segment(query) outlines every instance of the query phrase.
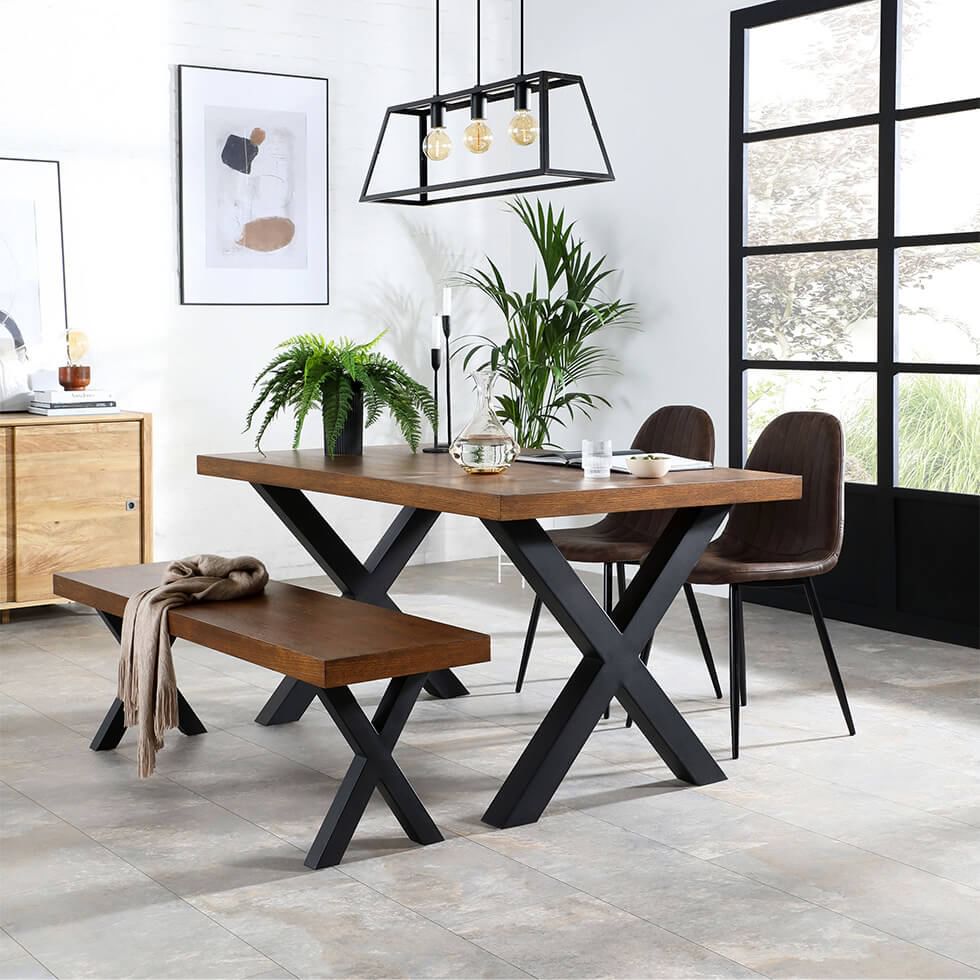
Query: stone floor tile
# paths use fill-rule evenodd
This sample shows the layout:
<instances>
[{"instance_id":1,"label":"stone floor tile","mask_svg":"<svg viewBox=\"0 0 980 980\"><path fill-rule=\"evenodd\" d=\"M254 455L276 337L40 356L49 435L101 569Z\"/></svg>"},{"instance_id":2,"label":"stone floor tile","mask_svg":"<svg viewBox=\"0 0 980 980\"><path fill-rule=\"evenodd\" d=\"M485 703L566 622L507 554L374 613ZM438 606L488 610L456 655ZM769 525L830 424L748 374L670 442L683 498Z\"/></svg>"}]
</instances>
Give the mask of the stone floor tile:
<instances>
[{"instance_id":1,"label":"stone floor tile","mask_svg":"<svg viewBox=\"0 0 980 980\"><path fill-rule=\"evenodd\" d=\"M334 869L308 873L302 880L279 882L194 898L196 906L298 977L519 977L527 975L502 959Z\"/></svg>"},{"instance_id":2,"label":"stone floor tile","mask_svg":"<svg viewBox=\"0 0 980 980\"><path fill-rule=\"evenodd\" d=\"M144 875L134 871L129 875L81 880L57 891L34 891L6 899L2 907L3 928L56 976L111 978L123 977L172 978L200 977L245 978L277 965L245 942Z\"/></svg>"}]
</instances>

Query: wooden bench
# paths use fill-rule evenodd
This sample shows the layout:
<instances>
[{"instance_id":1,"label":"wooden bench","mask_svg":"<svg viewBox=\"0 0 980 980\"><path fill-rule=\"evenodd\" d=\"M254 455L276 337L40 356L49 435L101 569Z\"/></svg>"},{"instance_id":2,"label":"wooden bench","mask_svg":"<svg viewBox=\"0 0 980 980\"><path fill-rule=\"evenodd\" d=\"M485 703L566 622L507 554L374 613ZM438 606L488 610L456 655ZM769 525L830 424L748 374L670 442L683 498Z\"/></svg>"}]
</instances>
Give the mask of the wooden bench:
<instances>
[{"instance_id":1,"label":"wooden bench","mask_svg":"<svg viewBox=\"0 0 980 980\"><path fill-rule=\"evenodd\" d=\"M304 863L311 869L339 863L375 788L379 790L409 838L423 845L444 839L391 754L429 672L490 660L490 641L487 635L287 584L270 581L263 595L232 601L195 604L172 609L168 614L171 635L274 670L312 687L356 755L339 788ZM166 563L55 574L54 593L94 608L119 641L125 604L132 594L161 583ZM117 697L90 746L96 751L116 748L125 731L122 704ZM367 717L350 690L349 684L389 678L390 682L371 720ZM185 698L179 694L179 730L187 736L206 732Z\"/></svg>"}]
</instances>

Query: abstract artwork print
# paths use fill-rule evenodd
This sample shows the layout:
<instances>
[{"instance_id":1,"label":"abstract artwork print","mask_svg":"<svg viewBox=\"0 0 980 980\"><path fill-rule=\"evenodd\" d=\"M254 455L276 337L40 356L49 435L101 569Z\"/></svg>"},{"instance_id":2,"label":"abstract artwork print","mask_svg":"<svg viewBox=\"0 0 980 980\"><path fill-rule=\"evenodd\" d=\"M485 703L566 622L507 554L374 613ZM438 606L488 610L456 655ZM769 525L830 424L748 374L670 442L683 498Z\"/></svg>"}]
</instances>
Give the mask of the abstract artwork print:
<instances>
[{"instance_id":1,"label":"abstract artwork print","mask_svg":"<svg viewBox=\"0 0 980 980\"><path fill-rule=\"evenodd\" d=\"M326 304L328 298L327 183L327 80L232 70L178 66L181 245L181 301L186 304Z\"/></svg>"},{"instance_id":2,"label":"abstract artwork print","mask_svg":"<svg viewBox=\"0 0 980 980\"><path fill-rule=\"evenodd\" d=\"M307 265L306 186L306 118L302 113L258 111L212 106L205 110L205 138L211 152L206 175L207 225L207 263L210 267L251 269L272 268L303 268Z\"/></svg>"}]
</instances>

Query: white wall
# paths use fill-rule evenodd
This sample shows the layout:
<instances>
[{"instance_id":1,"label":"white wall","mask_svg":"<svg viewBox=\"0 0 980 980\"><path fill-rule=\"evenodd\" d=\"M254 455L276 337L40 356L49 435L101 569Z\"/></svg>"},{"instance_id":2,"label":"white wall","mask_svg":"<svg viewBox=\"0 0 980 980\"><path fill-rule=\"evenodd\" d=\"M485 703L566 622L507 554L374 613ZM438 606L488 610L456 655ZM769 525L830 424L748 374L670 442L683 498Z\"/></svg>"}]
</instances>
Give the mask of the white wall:
<instances>
[{"instance_id":1,"label":"white wall","mask_svg":"<svg viewBox=\"0 0 980 980\"><path fill-rule=\"evenodd\" d=\"M472 260L486 251L506 252L507 226L499 202L479 202L422 210L356 203L385 105L432 92L432 5L430 0L84 0L5 0L0 6L0 60L4 77L0 111L0 156L61 159L70 324L89 333L95 384L113 389L124 406L154 413L156 553L160 559L202 550L256 553L279 574L304 574L314 567L247 485L195 476L195 454L248 450L252 437L241 432L252 380L278 341L305 330L364 338L388 326L384 347L423 379L428 377L429 320L439 278L451 271L449 253ZM173 65L180 63L323 76L330 78L330 202L331 304L324 308L183 307L178 304L174 152ZM458 8L444 14L443 89L461 87L472 80L472 11ZM372 546L393 507L320 498L361 554ZM433 559L491 552L490 540L475 521L442 519L421 556ZM484 61L487 78L510 72L512 35L509 3L484 18ZM265 447L288 446L291 428L286 421L269 431ZM380 424L367 432L370 443L397 441L394 428ZM322 444L315 419L304 436L304 446ZM461 390L456 415L463 417L471 402Z\"/></svg>"}]
</instances>

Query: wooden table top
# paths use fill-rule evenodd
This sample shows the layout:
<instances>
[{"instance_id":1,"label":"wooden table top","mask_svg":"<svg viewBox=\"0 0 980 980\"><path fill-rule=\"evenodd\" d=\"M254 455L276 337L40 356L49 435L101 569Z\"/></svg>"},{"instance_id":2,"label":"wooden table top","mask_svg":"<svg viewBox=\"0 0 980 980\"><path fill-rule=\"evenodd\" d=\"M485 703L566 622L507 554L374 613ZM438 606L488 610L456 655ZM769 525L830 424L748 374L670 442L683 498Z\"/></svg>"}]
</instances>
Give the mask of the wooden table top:
<instances>
[{"instance_id":1,"label":"wooden table top","mask_svg":"<svg viewBox=\"0 0 980 980\"><path fill-rule=\"evenodd\" d=\"M198 474L414 507L492 520L510 520L799 499L803 490L800 476L716 467L710 470L681 471L653 481L614 473L609 479L587 480L578 468L517 462L500 475L468 475L446 454L412 454L406 446L365 447L364 455L328 458L318 449L197 456Z\"/></svg>"}]
</instances>

